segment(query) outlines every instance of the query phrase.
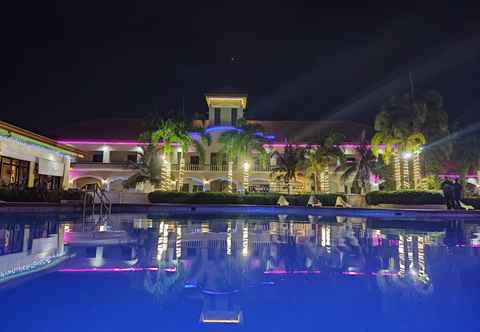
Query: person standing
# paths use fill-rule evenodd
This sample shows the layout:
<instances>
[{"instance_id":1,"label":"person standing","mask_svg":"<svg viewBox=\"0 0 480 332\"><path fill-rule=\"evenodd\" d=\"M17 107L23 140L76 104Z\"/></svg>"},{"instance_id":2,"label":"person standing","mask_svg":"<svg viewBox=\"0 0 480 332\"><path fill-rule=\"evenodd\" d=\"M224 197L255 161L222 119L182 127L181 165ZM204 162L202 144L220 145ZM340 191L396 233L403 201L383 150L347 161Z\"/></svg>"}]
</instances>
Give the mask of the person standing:
<instances>
[{"instance_id":1,"label":"person standing","mask_svg":"<svg viewBox=\"0 0 480 332\"><path fill-rule=\"evenodd\" d=\"M453 185L453 198L454 208L459 209L461 208L460 203L461 198L463 190L463 187L459 181L458 177L456 180L455 178L455 182Z\"/></svg>"},{"instance_id":2,"label":"person standing","mask_svg":"<svg viewBox=\"0 0 480 332\"><path fill-rule=\"evenodd\" d=\"M454 192L453 183L447 178L442 182L441 186L441 190L442 188L444 198L446 202L447 208L449 210L454 208Z\"/></svg>"}]
</instances>

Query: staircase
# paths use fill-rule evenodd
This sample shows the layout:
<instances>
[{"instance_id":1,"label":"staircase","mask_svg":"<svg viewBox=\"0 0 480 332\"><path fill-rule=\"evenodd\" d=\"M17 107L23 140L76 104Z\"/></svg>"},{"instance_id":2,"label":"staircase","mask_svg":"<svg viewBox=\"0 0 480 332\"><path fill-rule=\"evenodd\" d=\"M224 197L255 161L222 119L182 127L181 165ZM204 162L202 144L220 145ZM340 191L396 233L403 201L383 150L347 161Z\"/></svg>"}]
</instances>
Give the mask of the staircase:
<instances>
[{"instance_id":1,"label":"staircase","mask_svg":"<svg viewBox=\"0 0 480 332\"><path fill-rule=\"evenodd\" d=\"M93 185L89 185L82 189L83 195L82 199L83 203L82 209L83 221L87 221L88 220L98 222L103 222L109 219L111 212L111 208L112 204L110 198L107 196L105 191L97 184ZM95 218L98 212L98 219Z\"/></svg>"}]
</instances>

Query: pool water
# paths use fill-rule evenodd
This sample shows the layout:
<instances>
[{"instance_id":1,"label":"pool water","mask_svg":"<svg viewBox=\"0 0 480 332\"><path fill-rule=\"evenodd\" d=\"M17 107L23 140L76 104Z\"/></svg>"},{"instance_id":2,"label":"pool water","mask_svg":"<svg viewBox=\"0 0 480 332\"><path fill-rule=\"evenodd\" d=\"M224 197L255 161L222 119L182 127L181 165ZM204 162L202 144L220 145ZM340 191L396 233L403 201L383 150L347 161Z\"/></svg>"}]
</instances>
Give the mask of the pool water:
<instances>
[{"instance_id":1,"label":"pool water","mask_svg":"<svg viewBox=\"0 0 480 332\"><path fill-rule=\"evenodd\" d=\"M228 331L480 331L480 222L455 220L391 220L300 215L231 215L225 214L192 216L119 214L98 222L81 222L77 216L0 216L0 301L0 331L194 331L199 330Z\"/></svg>"}]
</instances>

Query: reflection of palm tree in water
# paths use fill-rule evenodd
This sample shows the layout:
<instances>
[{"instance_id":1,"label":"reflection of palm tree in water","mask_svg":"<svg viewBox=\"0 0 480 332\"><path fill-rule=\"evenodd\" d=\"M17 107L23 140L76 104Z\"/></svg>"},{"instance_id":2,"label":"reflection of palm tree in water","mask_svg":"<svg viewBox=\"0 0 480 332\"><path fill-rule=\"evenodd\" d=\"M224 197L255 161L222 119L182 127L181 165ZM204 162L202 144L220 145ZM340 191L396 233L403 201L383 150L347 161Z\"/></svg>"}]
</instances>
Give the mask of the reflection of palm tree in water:
<instances>
[{"instance_id":1,"label":"reflection of palm tree in water","mask_svg":"<svg viewBox=\"0 0 480 332\"><path fill-rule=\"evenodd\" d=\"M179 293L183 288L184 283L185 279L185 274L181 264L176 264L176 268L175 272L165 272L166 264L162 262L159 265L158 271L145 273L143 285L145 290L150 293L163 305L169 298L173 297ZM170 263L168 267L171 267Z\"/></svg>"},{"instance_id":2,"label":"reflection of palm tree in water","mask_svg":"<svg viewBox=\"0 0 480 332\"><path fill-rule=\"evenodd\" d=\"M286 239L286 243L280 245L280 257L284 257L285 269L287 271L294 271L297 265L297 248L295 238L294 236L287 236Z\"/></svg>"},{"instance_id":3,"label":"reflection of palm tree in water","mask_svg":"<svg viewBox=\"0 0 480 332\"><path fill-rule=\"evenodd\" d=\"M464 227L464 223L463 221L455 220L451 220L453 221L449 221L445 231L445 235L444 242L448 247L452 247L458 245L463 245L466 243Z\"/></svg>"},{"instance_id":4,"label":"reflection of palm tree in water","mask_svg":"<svg viewBox=\"0 0 480 332\"><path fill-rule=\"evenodd\" d=\"M366 261L364 250L360 244L359 240L355 234L351 221L348 218L345 224L345 230L341 245L337 248L342 252L343 258L343 267L353 268L358 271L362 271L365 269Z\"/></svg>"}]
</instances>

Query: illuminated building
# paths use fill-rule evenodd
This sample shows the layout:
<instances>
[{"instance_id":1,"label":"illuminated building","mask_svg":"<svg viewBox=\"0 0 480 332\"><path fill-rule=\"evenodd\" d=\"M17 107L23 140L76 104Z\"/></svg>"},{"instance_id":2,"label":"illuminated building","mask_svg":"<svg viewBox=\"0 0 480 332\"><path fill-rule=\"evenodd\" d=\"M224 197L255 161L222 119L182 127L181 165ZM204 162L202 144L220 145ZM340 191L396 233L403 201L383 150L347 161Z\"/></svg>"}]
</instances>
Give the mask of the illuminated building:
<instances>
[{"instance_id":1,"label":"illuminated building","mask_svg":"<svg viewBox=\"0 0 480 332\"><path fill-rule=\"evenodd\" d=\"M173 144L173 152L169 158L162 158L161 185L156 188L146 185L139 185L134 191L148 192L154 190L170 191L175 190L192 192L203 191L227 191L242 192L247 191L264 192L268 191L287 192L288 188L284 183L274 180L271 175L271 170L276 166L276 157L272 157L266 165L260 161L261 157L257 151L252 151L249 161L239 163L227 159L218 140L223 132L237 130L247 111L247 94L218 94L212 93L205 96L208 112L204 120L193 120L193 127L202 128L211 136L211 144L201 143L205 152L205 160L201 160L198 152L193 147L183 154L179 145ZM60 143L74 147L86 152L85 158L76 160L73 164L70 173L72 187L80 188L88 184L97 183L112 192L124 192L123 182L136 171L128 165L139 160L140 145L137 139L143 130L142 120L128 119L94 120L77 124L54 133ZM268 121L248 120L248 124L257 125L264 129L258 133L266 139L265 148L269 151L283 152L287 144L303 149L323 133L327 134L333 131L343 133L349 142L340 145L349 160L355 157L355 141L359 140L361 132L370 129L363 125L342 121ZM350 192L352 183L343 181L335 162L319 174L318 189L322 192ZM288 184L294 192L312 192L314 188L312 179L299 176L295 183ZM198 134L192 133L192 138L200 141Z\"/></svg>"},{"instance_id":2,"label":"illuminated building","mask_svg":"<svg viewBox=\"0 0 480 332\"><path fill-rule=\"evenodd\" d=\"M0 120L0 187L5 186L11 186L19 188L30 188L34 187L49 190L67 189L70 185L69 180L70 166L71 159L83 157L83 153L79 150L71 146L60 144L49 138L34 133L4 122Z\"/></svg>"}]
</instances>

